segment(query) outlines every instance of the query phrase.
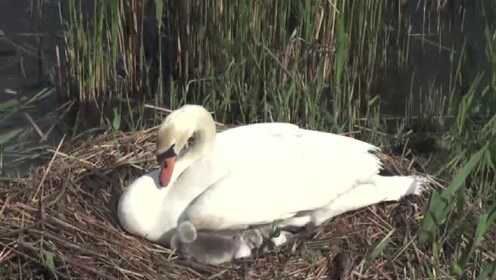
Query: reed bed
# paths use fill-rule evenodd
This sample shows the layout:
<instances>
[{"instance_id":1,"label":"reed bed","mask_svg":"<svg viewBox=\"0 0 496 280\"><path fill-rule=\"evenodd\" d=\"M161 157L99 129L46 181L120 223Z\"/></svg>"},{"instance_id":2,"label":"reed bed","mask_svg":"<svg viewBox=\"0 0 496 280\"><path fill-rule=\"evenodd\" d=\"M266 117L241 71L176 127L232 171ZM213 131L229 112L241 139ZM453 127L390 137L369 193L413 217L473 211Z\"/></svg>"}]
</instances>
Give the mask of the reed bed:
<instances>
[{"instance_id":1,"label":"reed bed","mask_svg":"<svg viewBox=\"0 0 496 280\"><path fill-rule=\"evenodd\" d=\"M115 132L68 142L61 142L57 148L52 150L52 159L46 164L37 168L30 177L6 181L0 191L0 248L0 278L6 279L198 279L318 279L337 277L352 278L371 277L382 278L387 277L400 279L412 268L402 268L403 251L416 252L409 241L416 235L419 219L426 202L425 198L409 197L398 203L385 203L343 215L315 230L303 232L295 242L267 253L257 253L256 257L220 266L207 266L183 259L167 248L127 234L119 226L115 216L115 211L117 199L123 188L134 178L157 166L153 153L156 128L130 133ZM415 173L413 161L383 154L383 160L390 171L396 173ZM402 244L401 248L394 251L394 258L384 256L384 243L391 242ZM410 264L425 261L426 256L417 252Z\"/></svg>"}]
</instances>

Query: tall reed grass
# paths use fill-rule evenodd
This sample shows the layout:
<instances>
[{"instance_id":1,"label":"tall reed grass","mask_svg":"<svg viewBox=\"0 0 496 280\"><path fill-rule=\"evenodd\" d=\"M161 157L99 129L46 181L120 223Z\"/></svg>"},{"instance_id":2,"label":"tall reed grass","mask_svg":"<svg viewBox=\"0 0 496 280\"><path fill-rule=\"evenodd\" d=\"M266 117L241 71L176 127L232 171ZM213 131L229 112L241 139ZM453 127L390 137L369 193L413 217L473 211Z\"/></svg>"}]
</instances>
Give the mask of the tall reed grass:
<instances>
[{"instance_id":1,"label":"tall reed grass","mask_svg":"<svg viewBox=\"0 0 496 280\"><path fill-rule=\"evenodd\" d=\"M353 130L355 124L361 120L372 119L370 115L378 110L379 100L374 98L374 83L388 62L388 45L383 33L385 22L384 14L385 4L381 1L315 1L297 2L275 1L268 2L192 1L132 1L126 4L95 0L92 5L77 1L68 1L66 22L68 27L65 38L65 77L61 78L68 87L65 91L82 104L90 103L102 113L108 100L119 99L123 102L118 110L135 110L137 106L130 106L128 97L149 96L156 105L174 108L186 102L202 103L215 112L218 119L225 122L246 122L268 120L290 121L316 128L330 127L338 131Z\"/></svg>"},{"instance_id":2,"label":"tall reed grass","mask_svg":"<svg viewBox=\"0 0 496 280\"><path fill-rule=\"evenodd\" d=\"M109 111L114 113L116 119L123 106L132 104L109 102L117 100L129 100L125 97L138 97L143 95L145 66L143 51L143 21L144 1L139 0L127 1L82 1L70 0L62 3L63 20L66 26L64 36L62 62L60 67L59 86L69 99L76 100L80 106L79 113L86 113L77 119L82 122L87 119L95 119L90 121L94 126L96 121L104 121Z\"/></svg>"}]
</instances>

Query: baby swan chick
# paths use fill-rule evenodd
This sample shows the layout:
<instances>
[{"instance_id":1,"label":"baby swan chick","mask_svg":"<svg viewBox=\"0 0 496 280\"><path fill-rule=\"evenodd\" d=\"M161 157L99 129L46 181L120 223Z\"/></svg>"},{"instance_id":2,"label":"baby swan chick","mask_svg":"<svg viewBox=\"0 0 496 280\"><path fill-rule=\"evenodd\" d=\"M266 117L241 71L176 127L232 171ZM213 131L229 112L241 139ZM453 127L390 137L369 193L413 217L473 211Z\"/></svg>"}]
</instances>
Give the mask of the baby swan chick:
<instances>
[{"instance_id":1,"label":"baby swan chick","mask_svg":"<svg viewBox=\"0 0 496 280\"><path fill-rule=\"evenodd\" d=\"M267 238L272 226L264 226L256 228L241 230L207 231L197 231L191 223L187 222L183 222L177 229L176 233L171 237L171 247L177 251L181 255L205 264L218 265L223 263L230 262L235 259L250 257L253 249L258 249Z\"/></svg>"}]
</instances>

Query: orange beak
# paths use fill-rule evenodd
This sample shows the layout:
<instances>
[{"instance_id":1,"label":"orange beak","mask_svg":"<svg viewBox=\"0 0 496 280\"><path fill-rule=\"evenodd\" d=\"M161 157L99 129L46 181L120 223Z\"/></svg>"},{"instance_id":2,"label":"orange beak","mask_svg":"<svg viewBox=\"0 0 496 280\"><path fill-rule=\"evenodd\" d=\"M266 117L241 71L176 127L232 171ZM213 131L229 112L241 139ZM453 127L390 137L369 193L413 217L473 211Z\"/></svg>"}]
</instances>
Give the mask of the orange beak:
<instances>
[{"instance_id":1,"label":"orange beak","mask_svg":"<svg viewBox=\"0 0 496 280\"><path fill-rule=\"evenodd\" d=\"M171 179L175 164L176 160L176 156L172 156L164 159L161 161L160 166L161 169L160 172L159 182L161 187L166 187L169 183Z\"/></svg>"}]
</instances>

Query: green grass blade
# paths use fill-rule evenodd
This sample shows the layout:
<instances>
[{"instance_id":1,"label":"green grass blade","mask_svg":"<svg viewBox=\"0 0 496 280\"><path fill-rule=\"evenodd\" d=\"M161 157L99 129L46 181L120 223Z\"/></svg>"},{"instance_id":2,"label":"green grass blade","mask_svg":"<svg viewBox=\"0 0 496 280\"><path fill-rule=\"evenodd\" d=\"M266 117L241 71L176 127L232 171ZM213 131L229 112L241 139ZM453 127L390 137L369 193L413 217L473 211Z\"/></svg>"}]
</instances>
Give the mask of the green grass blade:
<instances>
[{"instance_id":1,"label":"green grass blade","mask_svg":"<svg viewBox=\"0 0 496 280\"><path fill-rule=\"evenodd\" d=\"M20 134L24 129L20 128L16 129L13 129L5 133L0 134L0 145L2 145L10 141Z\"/></svg>"},{"instance_id":2,"label":"green grass blade","mask_svg":"<svg viewBox=\"0 0 496 280\"><path fill-rule=\"evenodd\" d=\"M391 237L395 232L397 230L393 229L376 245L372 251L367 257L367 262L369 262L375 259L380 255L382 254L384 250L391 241Z\"/></svg>"},{"instance_id":3,"label":"green grass blade","mask_svg":"<svg viewBox=\"0 0 496 280\"><path fill-rule=\"evenodd\" d=\"M466 179L480 163L487 149L487 145L471 157L467 164L462 168L458 172L447 188L440 193L436 191L432 195L428 210L426 213L421 226L421 230L419 234L419 239L420 243L425 244L429 242L437 235L440 224L441 225L445 222L450 211L454 206L456 197L455 194L464 186Z\"/></svg>"}]
</instances>

